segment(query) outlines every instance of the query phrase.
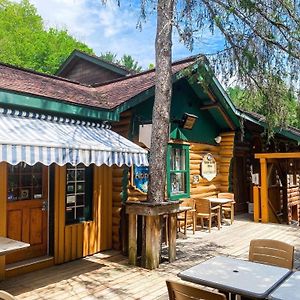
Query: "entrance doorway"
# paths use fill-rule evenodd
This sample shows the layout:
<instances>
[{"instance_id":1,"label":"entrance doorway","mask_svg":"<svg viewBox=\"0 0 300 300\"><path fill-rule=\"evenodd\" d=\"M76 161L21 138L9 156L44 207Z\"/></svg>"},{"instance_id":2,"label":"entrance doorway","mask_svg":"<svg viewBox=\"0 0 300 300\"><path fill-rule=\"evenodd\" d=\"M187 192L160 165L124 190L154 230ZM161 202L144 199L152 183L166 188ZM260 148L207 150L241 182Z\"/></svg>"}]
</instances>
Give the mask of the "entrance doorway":
<instances>
[{"instance_id":1,"label":"entrance doorway","mask_svg":"<svg viewBox=\"0 0 300 300\"><path fill-rule=\"evenodd\" d=\"M33 166L26 165L25 163L21 163L15 166L8 165L8 188L7 211L7 237L31 244L28 248L6 256L6 262L7 264L42 256L47 255L48 247L48 168L39 163Z\"/></svg>"}]
</instances>

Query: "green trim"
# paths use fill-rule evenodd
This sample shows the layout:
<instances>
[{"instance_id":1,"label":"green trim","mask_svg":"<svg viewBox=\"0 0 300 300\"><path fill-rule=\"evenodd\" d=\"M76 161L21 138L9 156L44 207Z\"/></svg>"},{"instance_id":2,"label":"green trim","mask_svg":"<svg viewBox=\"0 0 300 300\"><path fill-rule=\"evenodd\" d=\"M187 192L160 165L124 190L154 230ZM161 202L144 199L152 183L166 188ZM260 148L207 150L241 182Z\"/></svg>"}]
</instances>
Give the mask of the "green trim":
<instances>
[{"instance_id":1,"label":"green trim","mask_svg":"<svg viewBox=\"0 0 300 300\"><path fill-rule=\"evenodd\" d=\"M78 50L74 50L71 54L55 73L55 75L60 75L69 65L72 61L74 59L79 58L90 62L99 66L107 69L113 72L124 76L130 74L130 72L129 71L117 66L118 65L111 64L101 59L79 51Z\"/></svg>"},{"instance_id":2,"label":"green trim","mask_svg":"<svg viewBox=\"0 0 300 300\"><path fill-rule=\"evenodd\" d=\"M179 128L175 128L170 134L170 138L172 139L179 140L188 141L187 137L185 136Z\"/></svg>"},{"instance_id":3,"label":"green trim","mask_svg":"<svg viewBox=\"0 0 300 300\"><path fill-rule=\"evenodd\" d=\"M300 134L294 133L291 131L287 129L281 128L277 129L275 129L275 133L283 136L287 138L298 142L299 144L300 142ZM241 111L242 110L237 109L237 113L240 117L264 128L266 128L266 124L264 121L260 120L258 120L245 112Z\"/></svg>"},{"instance_id":4,"label":"green trim","mask_svg":"<svg viewBox=\"0 0 300 300\"><path fill-rule=\"evenodd\" d=\"M1 106L8 107L12 106L17 109L23 109L39 111L45 113L63 114L75 117L87 118L91 119L113 121L119 121L119 115L117 112L105 110L95 109L91 107L75 105L76 104L70 104L63 101L55 100L48 98L44 98L36 96L31 96L19 93L16 93L0 89L0 102Z\"/></svg>"},{"instance_id":5,"label":"green trim","mask_svg":"<svg viewBox=\"0 0 300 300\"><path fill-rule=\"evenodd\" d=\"M141 103L147 100L155 95L155 85L153 85L153 86L133 97L119 105L117 108L113 109L114 111L119 113L119 114L131 108L136 106ZM180 71L172 75L172 85L179 80L185 76L180 75L181 72Z\"/></svg>"},{"instance_id":6,"label":"green trim","mask_svg":"<svg viewBox=\"0 0 300 300\"><path fill-rule=\"evenodd\" d=\"M167 153L167 194L169 199L172 200L177 200L181 198L186 198L190 197L190 176L189 155L189 145L175 144L168 144ZM174 172L178 173L182 173L186 174L186 193L176 195L172 196L171 193L171 181L170 176L171 178L171 173L175 173ZM174 149L172 148L177 148L181 149L185 151L185 162L186 170L171 170L170 168L171 154L171 149Z\"/></svg>"}]
</instances>

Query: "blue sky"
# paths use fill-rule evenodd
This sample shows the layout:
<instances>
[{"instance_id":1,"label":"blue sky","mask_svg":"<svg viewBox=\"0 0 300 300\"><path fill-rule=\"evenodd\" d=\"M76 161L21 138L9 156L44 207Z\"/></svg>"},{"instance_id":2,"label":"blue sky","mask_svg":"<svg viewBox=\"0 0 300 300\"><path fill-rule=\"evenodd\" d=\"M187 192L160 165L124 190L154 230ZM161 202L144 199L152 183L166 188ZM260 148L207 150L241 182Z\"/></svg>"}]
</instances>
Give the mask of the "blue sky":
<instances>
[{"instance_id":1,"label":"blue sky","mask_svg":"<svg viewBox=\"0 0 300 300\"><path fill-rule=\"evenodd\" d=\"M150 63L154 63L155 59L154 47L156 27L155 14L149 16L141 31L137 28L137 24L139 17L139 0L121 0L121 7L117 7L115 0L108 0L106 6L102 5L101 0L29 0L34 5L39 13L43 18L47 27L67 28L70 33L78 39L84 42L93 49L98 56L102 52L111 51L115 53L120 57L125 53L131 55L146 69ZM173 40L173 59L176 60L195 54L202 53L211 53L223 47L223 40L220 34L211 35L206 29L202 35L206 38L198 41L195 45L192 53L182 44L178 41L178 37L174 33Z\"/></svg>"}]
</instances>

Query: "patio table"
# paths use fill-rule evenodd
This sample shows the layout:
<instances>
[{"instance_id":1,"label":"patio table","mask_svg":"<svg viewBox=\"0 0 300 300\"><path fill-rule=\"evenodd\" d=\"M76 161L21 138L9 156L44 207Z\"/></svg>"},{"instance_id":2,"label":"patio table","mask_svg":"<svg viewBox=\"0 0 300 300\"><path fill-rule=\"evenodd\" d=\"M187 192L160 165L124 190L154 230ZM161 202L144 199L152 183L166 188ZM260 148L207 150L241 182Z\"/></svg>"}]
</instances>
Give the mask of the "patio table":
<instances>
[{"instance_id":1,"label":"patio table","mask_svg":"<svg viewBox=\"0 0 300 300\"><path fill-rule=\"evenodd\" d=\"M300 299L300 272L298 271L296 272L295 272L282 283L269 295L268 299L279 300L289 300L293 299L295 300Z\"/></svg>"},{"instance_id":2,"label":"patio table","mask_svg":"<svg viewBox=\"0 0 300 300\"><path fill-rule=\"evenodd\" d=\"M222 221L222 205L225 204L233 202L233 200L228 198L224 198L212 197L207 197L204 199L208 199L212 204L215 204L220 206L221 216L221 223Z\"/></svg>"},{"instance_id":3,"label":"patio table","mask_svg":"<svg viewBox=\"0 0 300 300\"><path fill-rule=\"evenodd\" d=\"M263 299L267 297L273 289L277 287L291 272L289 269L252 262L228 257L219 256L210 259L178 274L181 279L198 284L218 289L222 291L228 292L241 295L247 297L259 299Z\"/></svg>"},{"instance_id":4,"label":"patio table","mask_svg":"<svg viewBox=\"0 0 300 300\"><path fill-rule=\"evenodd\" d=\"M30 246L30 244L19 241L4 237L0 237L0 256L9 254L10 253L24 249Z\"/></svg>"}]
</instances>

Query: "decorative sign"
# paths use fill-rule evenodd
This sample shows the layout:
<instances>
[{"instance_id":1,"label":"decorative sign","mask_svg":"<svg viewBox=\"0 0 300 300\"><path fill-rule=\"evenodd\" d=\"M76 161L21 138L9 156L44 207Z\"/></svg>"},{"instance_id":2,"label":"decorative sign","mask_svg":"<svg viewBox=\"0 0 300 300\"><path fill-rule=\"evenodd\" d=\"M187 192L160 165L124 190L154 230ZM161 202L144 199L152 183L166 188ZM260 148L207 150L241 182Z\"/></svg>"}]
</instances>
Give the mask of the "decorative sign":
<instances>
[{"instance_id":1,"label":"decorative sign","mask_svg":"<svg viewBox=\"0 0 300 300\"><path fill-rule=\"evenodd\" d=\"M192 184L196 184L200 183L200 176L198 175L193 175L192 179L193 177Z\"/></svg>"},{"instance_id":2,"label":"decorative sign","mask_svg":"<svg viewBox=\"0 0 300 300\"><path fill-rule=\"evenodd\" d=\"M149 171L149 167L147 166L134 166L132 167L131 178L131 182L132 186L136 188L138 190L143 193L147 193L148 191Z\"/></svg>"},{"instance_id":3,"label":"decorative sign","mask_svg":"<svg viewBox=\"0 0 300 300\"><path fill-rule=\"evenodd\" d=\"M212 155L213 154L207 153L203 158L203 160L201 164L201 173L202 177L210 181L217 176L217 165L215 160Z\"/></svg>"}]
</instances>

